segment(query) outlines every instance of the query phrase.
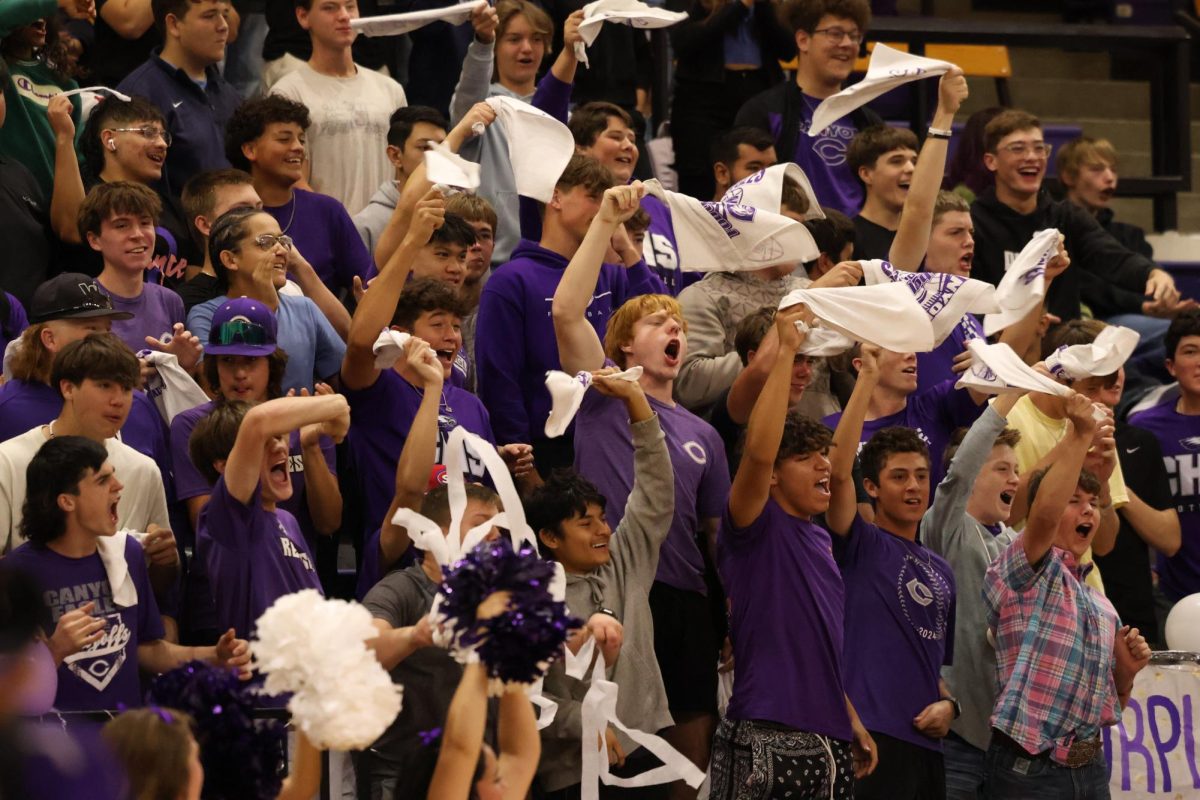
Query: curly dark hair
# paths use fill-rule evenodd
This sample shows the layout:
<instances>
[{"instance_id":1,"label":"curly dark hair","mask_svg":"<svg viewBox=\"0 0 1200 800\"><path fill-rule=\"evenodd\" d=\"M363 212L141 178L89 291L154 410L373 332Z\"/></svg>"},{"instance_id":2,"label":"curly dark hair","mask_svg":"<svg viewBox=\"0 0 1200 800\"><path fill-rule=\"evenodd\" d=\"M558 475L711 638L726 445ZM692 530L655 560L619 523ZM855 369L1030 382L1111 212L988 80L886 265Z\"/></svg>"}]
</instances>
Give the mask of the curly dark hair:
<instances>
[{"instance_id":1,"label":"curly dark hair","mask_svg":"<svg viewBox=\"0 0 1200 800\"><path fill-rule=\"evenodd\" d=\"M398 300L391 324L409 331L422 313L440 311L463 317L466 313L465 304L452 286L432 278L417 278L409 282L404 288Z\"/></svg>"},{"instance_id":2,"label":"curly dark hair","mask_svg":"<svg viewBox=\"0 0 1200 800\"><path fill-rule=\"evenodd\" d=\"M72 66L67 41L63 34L63 26L58 14L52 14L44 18L46 23L45 46L34 50L33 57L42 62L53 74L57 80L65 82L80 76L80 71ZM30 26L26 24L16 28L0 42L0 54L5 61L18 60L24 56L16 50L16 35L21 29Z\"/></svg>"},{"instance_id":3,"label":"curly dark hair","mask_svg":"<svg viewBox=\"0 0 1200 800\"><path fill-rule=\"evenodd\" d=\"M870 23L871 15L869 0L792 0L780 7L780 18L793 33L803 30L811 34L815 29L821 18L826 15L853 20L857 25L861 33L865 33Z\"/></svg>"},{"instance_id":4,"label":"curly dark hair","mask_svg":"<svg viewBox=\"0 0 1200 800\"><path fill-rule=\"evenodd\" d=\"M575 516L586 516L589 506L596 505L603 511L607 504L606 498L592 482L570 468L555 470L543 484L531 491L524 502L528 524L536 533L547 532L557 538L562 534L561 524ZM539 548L545 558L553 558L551 551L539 540Z\"/></svg>"},{"instance_id":5,"label":"curly dark hair","mask_svg":"<svg viewBox=\"0 0 1200 800\"><path fill-rule=\"evenodd\" d=\"M236 109L226 125L225 147L227 159L233 167L249 172L250 164L242 152L242 146L261 137L269 125L277 123L295 123L305 130L312 124L309 111L305 105L279 95L271 94L245 101Z\"/></svg>"},{"instance_id":6,"label":"curly dark hair","mask_svg":"<svg viewBox=\"0 0 1200 800\"><path fill-rule=\"evenodd\" d=\"M1181 313L1171 322L1164 339L1167 358L1173 360L1181 340L1188 336L1200 336L1200 310L1189 310Z\"/></svg>"},{"instance_id":7,"label":"curly dark hair","mask_svg":"<svg viewBox=\"0 0 1200 800\"><path fill-rule=\"evenodd\" d=\"M893 426L877 431L863 447L859 455L863 476L877 485L880 481L880 474L886 463L889 456L899 453L919 453L930 463L929 448L914 429L901 426Z\"/></svg>"}]
</instances>

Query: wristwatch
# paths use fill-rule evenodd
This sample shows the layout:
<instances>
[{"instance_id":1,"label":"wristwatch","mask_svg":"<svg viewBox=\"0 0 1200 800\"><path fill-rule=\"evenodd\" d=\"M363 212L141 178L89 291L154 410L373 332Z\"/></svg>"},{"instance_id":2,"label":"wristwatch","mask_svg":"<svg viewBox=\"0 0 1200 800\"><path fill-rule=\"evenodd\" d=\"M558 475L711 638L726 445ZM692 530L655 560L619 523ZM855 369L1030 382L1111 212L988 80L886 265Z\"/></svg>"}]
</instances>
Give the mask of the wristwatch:
<instances>
[{"instance_id":1,"label":"wristwatch","mask_svg":"<svg viewBox=\"0 0 1200 800\"><path fill-rule=\"evenodd\" d=\"M614 610L605 607L601 607L596 610L595 614L596 613L607 615L620 622L619 618Z\"/></svg>"},{"instance_id":2,"label":"wristwatch","mask_svg":"<svg viewBox=\"0 0 1200 800\"><path fill-rule=\"evenodd\" d=\"M953 719L957 720L962 714L962 708L958 700L952 696L947 697L942 697L941 700L951 702L953 707Z\"/></svg>"}]
</instances>

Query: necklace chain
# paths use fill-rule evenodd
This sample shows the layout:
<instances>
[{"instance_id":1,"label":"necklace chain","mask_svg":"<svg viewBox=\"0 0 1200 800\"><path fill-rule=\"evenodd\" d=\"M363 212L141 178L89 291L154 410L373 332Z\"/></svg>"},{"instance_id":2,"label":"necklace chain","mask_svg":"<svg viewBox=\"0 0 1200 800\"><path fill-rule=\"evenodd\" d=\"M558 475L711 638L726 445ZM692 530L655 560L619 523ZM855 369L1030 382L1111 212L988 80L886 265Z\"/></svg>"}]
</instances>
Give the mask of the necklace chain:
<instances>
[{"instance_id":1,"label":"necklace chain","mask_svg":"<svg viewBox=\"0 0 1200 800\"><path fill-rule=\"evenodd\" d=\"M297 195L294 189L292 192L291 205L291 211L286 225L282 229L281 233L286 234L293 223L296 210L297 200Z\"/></svg>"}]
</instances>

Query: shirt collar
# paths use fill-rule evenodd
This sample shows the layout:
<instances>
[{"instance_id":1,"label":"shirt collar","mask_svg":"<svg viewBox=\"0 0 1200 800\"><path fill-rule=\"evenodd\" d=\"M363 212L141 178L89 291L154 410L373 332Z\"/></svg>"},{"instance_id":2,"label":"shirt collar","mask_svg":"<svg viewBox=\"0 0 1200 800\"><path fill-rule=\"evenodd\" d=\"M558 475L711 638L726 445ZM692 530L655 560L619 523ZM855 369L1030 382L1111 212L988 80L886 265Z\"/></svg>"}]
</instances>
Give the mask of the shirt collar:
<instances>
[{"instance_id":1,"label":"shirt collar","mask_svg":"<svg viewBox=\"0 0 1200 800\"><path fill-rule=\"evenodd\" d=\"M1064 565L1078 581L1083 582L1094 568L1094 562L1081 563L1070 551L1055 546L1054 549L1060 556Z\"/></svg>"}]
</instances>

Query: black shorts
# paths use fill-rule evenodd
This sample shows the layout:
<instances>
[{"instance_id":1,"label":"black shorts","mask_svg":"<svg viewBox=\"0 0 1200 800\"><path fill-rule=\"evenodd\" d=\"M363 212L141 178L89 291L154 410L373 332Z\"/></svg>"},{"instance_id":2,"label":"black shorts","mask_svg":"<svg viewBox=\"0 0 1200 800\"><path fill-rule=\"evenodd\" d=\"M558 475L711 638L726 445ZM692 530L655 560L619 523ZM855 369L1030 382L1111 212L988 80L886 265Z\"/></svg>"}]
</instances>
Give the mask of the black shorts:
<instances>
[{"instance_id":1,"label":"black shorts","mask_svg":"<svg viewBox=\"0 0 1200 800\"><path fill-rule=\"evenodd\" d=\"M715 715L717 711L717 662L720 647L714 628L709 598L696 592L681 590L657 581L652 585L649 595L649 603L654 622L654 646L672 715L705 713Z\"/></svg>"}]
</instances>

